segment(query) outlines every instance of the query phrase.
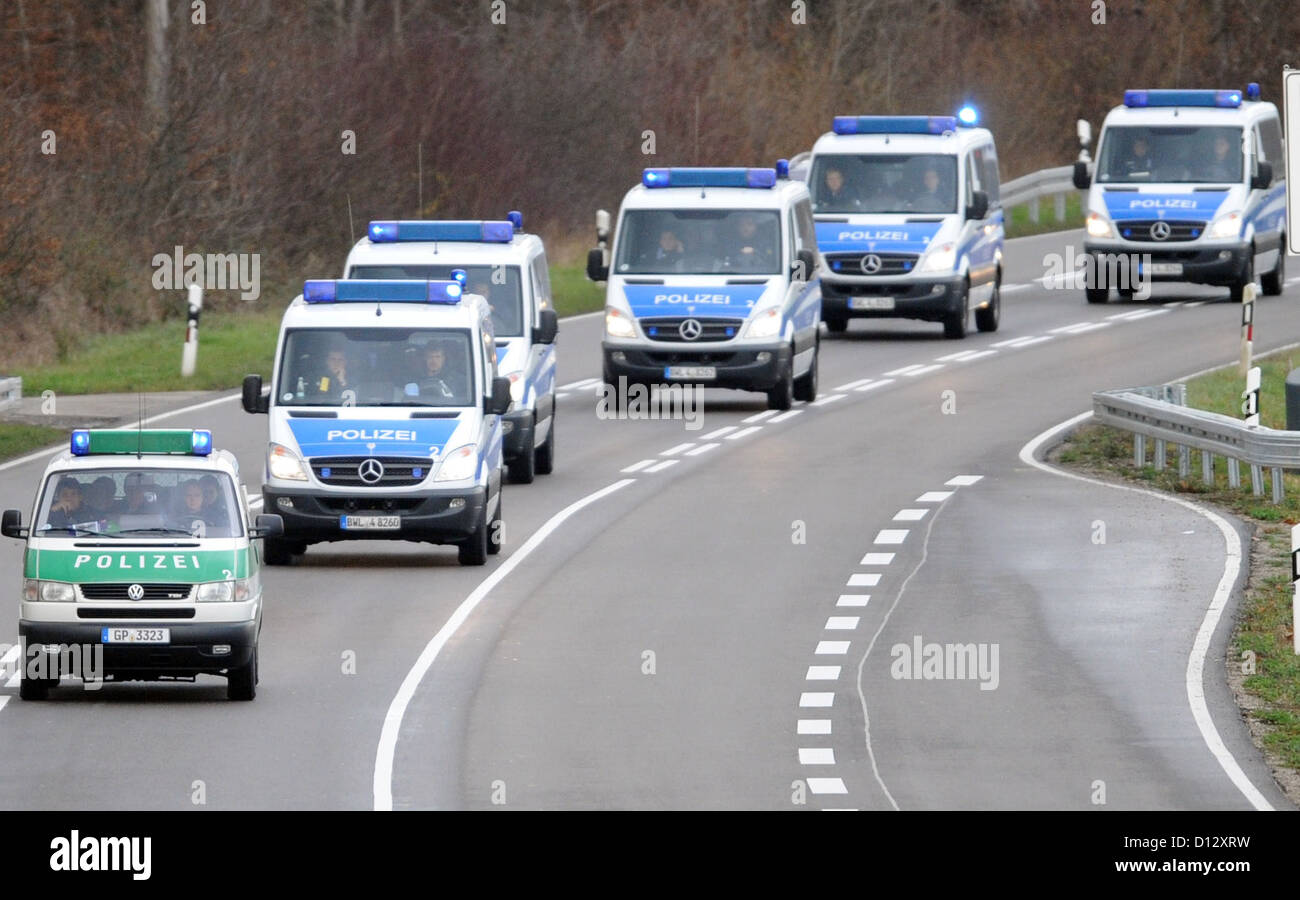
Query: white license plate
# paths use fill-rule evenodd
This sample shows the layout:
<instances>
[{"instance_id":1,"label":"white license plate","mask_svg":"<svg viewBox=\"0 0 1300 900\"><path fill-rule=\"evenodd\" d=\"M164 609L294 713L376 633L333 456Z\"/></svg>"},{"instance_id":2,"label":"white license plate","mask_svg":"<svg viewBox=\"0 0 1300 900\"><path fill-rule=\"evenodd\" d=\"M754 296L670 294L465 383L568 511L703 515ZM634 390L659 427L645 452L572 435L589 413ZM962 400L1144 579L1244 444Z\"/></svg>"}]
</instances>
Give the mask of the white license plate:
<instances>
[{"instance_id":1,"label":"white license plate","mask_svg":"<svg viewBox=\"0 0 1300 900\"><path fill-rule=\"evenodd\" d=\"M895 307L895 299L892 297L882 297L867 296L863 297L850 297L850 308L856 310L893 310Z\"/></svg>"},{"instance_id":2,"label":"white license plate","mask_svg":"<svg viewBox=\"0 0 1300 900\"><path fill-rule=\"evenodd\" d=\"M710 380L716 378L716 368L711 366L667 366L664 371L664 377L668 379L689 379Z\"/></svg>"},{"instance_id":3,"label":"white license plate","mask_svg":"<svg viewBox=\"0 0 1300 900\"><path fill-rule=\"evenodd\" d=\"M1147 268L1149 274L1156 276L1160 275L1167 276L1181 276L1183 273L1183 264L1179 263L1151 263Z\"/></svg>"},{"instance_id":4,"label":"white license plate","mask_svg":"<svg viewBox=\"0 0 1300 900\"><path fill-rule=\"evenodd\" d=\"M340 517L340 527L344 530L400 530L401 520L399 516L360 516L346 515Z\"/></svg>"},{"instance_id":5,"label":"white license plate","mask_svg":"<svg viewBox=\"0 0 1300 900\"><path fill-rule=\"evenodd\" d=\"M170 628L132 627L102 627L101 643L162 644L170 644Z\"/></svg>"}]
</instances>

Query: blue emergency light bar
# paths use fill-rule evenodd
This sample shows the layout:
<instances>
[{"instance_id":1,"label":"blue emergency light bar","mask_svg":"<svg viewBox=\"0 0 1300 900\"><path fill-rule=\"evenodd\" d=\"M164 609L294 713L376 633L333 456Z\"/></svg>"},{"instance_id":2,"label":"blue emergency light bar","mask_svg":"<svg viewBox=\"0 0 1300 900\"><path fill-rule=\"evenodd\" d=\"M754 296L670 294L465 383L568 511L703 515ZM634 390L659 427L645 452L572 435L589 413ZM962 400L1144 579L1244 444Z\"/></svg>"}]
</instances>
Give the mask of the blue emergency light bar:
<instances>
[{"instance_id":1,"label":"blue emergency light bar","mask_svg":"<svg viewBox=\"0 0 1300 900\"><path fill-rule=\"evenodd\" d=\"M369 223L368 236L373 243L428 241L510 243L516 228L513 220L491 221L468 220L460 221L403 220L399 221L373 221ZM522 226L522 215L518 222Z\"/></svg>"},{"instance_id":2,"label":"blue emergency light bar","mask_svg":"<svg viewBox=\"0 0 1300 900\"><path fill-rule=\"evenodd\" d=\"M1260 84L1253 82L1247 84L1246 93L1246 99L1252 101L1259 101L1261 98L1261 93Z\"/></svg>"},{"instance_id":3,"label":"blue emergency light bar","mask_svg":"<svg viewBox=\"0 0 1300 900\"><path fill-rule=\"evenodd\" d=\"M521 212L517 210L512 210L507 213L507 220L512 224L514 232L520 232L523 228L523 217Z\"/></svg>"},{"instance_id":4,"label":"blue emergency light bar","mask_svg":"<svg viewBox=\"0 0 1300 900\"><path fill-rule=\"evenodd\" d=\"M958 123L957 118L953 116L836 116L833 120L833 133L841 135L870 134L909 134L938 135L956 130Z\"/></svg>"},{"instance_id":5,"label":"blue emergency light bar","mask_svg":"<svg viewBox=\"0 0 1300 900\"><path fill-rule=\"evenodd\" d=\"M691 187L731 187L764 189L775 187L777 171L771 168L678 167L674 168L649 168L644 170L642 181L646 188Z\"/></svg>"},{"instance_id":6,"label":"blue emergency light bar","mask_svg":"<svg viewBox=\"0 0 1300 900\"><path fill-rule=\"evenodd\" d=\"M128 429L96 430L78 429L71 432L70 443L71 453L76 456L149 453L154 454L179 454L199 456L209 456L212 451L212 436L210 430L188 429Z\"/></svg>"},{"instance_id":7,"label":"blue emergency light bar","mask_svg":"<svg viewBox=\"0 0 1300 900\"><path fill-rule=\"evenodd\" d=\"M459 302L463 293L462 281L456 278L452 280L372 280L363 279L341 280L311 280L304 282L303 298L306 303L382 302L395 302L441 304L455 304Z\"/></svg>"},{"instance_id":8,"label":"blue emergency light bar","mask_svg":"<svg viewBox=\"0 0 1300 900\"><path fill-rule=\"evenodd\" d=\"M1242 101L1242 92L1238 90L1158 89L1160 90L1126 90L1124 96L1124 105L1129 108L1172 107L1239 108Z\"/></svg>"}]
</instances>

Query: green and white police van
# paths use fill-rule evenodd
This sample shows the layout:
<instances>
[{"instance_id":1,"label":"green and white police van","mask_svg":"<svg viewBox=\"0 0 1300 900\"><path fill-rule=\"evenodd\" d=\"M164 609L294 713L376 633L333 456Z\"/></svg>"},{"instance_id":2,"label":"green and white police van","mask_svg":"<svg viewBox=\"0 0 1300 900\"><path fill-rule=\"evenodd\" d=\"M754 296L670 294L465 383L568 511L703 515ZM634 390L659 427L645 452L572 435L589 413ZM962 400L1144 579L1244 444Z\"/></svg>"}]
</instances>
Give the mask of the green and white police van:
<instances>
[{"instance_id":1,"label":"green and white police van","mask_svg":"<svg viewBox=\"0 0 1300 900\"><path fill-rule=\"evenodd\" d=\"M200 674L226 676L231 700L253 700L258 679L258 646L263 604L258 539L282 533L281 517L264 513L251 520L235 457L228 451L213 449L209 430L74 430L69 451L50 461L35 500L30 525L24 526L20 509L4 510L0 533L26 542L18 632L25 648L20 697L38 701L60 682L57 665L34 666L37 656L55 657L73 647L101 656L104 681L193 680Z\"/></svg>"}]
</instances>

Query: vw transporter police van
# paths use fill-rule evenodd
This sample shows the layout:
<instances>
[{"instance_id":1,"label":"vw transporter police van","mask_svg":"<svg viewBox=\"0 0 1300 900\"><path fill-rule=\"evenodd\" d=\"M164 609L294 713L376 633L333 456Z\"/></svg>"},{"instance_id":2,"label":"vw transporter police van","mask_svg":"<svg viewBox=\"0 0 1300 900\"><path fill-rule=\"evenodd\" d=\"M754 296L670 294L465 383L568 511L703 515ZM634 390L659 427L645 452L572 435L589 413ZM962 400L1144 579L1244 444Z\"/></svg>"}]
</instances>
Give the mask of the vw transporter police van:
<instances>
[{"instance_id":1,"label":"vw transporter police van","mask_svg":"<svg viewBox=\"0 0 1300 900\"><path fill-rule=\"evenodd\" d=\"M21 510L5 510L0 532L26 541L19 627L24 647L19 695L24 700L43 700L80 653L90 659L79 674L84 681L195 679L198 674L225 675L231 700L253 700L258 680L258 645L263 605L258 538L273 539L283 527L274 513L251 517L234 455L214 448L208 430L74 430L70 448L47 465L28 526L23 526Z\"/></svg>"},{"instance_id":2,"label":"vw transporter police van","mask_svg":"<svg viewBox=\"0 0 1300 900\"><path fill-rule=\"evenodd\" d=\"M1240 302L1245 285L1259 278L1265 294L1281 294L1285 277L1285 172L1282 128L1275 105L1261 101L1258 85L1251 83L1244 94L1239 90L1126 90L1123 103L1109 112L1102 127L1094 172L1083 161L1075 163L1074 185L1086 191L1086 298L1089 303L1105 303L1114 287L1126 298L1148 281L1172 281L1229 287L1233 301Z\"/></svg>"},{"instance_id":3,"label":"vw transporter police van","mask_svg":"<svg viewBox=\"0 0 1300 900\"><path fill-rule=\"evenodd\" d=\"M620 385L688 384L766 392L770 409L789 409L795 399L811 401L817 392L820 303L817 248L807 187L789 178L784 159L774 168L656 168L644 170L641 182L624 196L609 261L600 247L589 253L587 272L592 281L607 281L604 336L602 342L604 381L621 396Z\"/></svg>"},{"instance_id":4,"label":"vw transporter police van","mask_svg":"<svg viewBox=\"0 0 1300 900\"><path fill-rule=\"evenodd\" d=\"M467 272L467 291L486 297L491 310L500 374L511 381L512 409L503 417L504 453L511 482L532 483L535 474L550 474L554 467L557 315L552 302L547 259L541 237L522 232L522 214L512 210L505 221L371 221L366 236L353 247L345 263L345 279L447 279L456 267Z\"/></svg>"},{"instance_id":5,"label":"vw transporter police van","mask_svg":"<svg viewBox=\"0 0 1300 900\"><path fill-rule=\"evenodd\" d=\"M467 273L457 269L452 280L309 280L283 316L269 393L264 393L260 374L245 377L242 400L245 411L269 414L269 442L262 491L265 508L283 517L284 535L266 542L266 563L280 566L315 542L367 539L403 540L458 545L461 564L480 565L501 546L502 418L511 404L510 381L498 375L498 355L487 300L464 290Z\"/></svg>"},{"instance_id":6,"label":"vw transporter police van","mask_svg":"<svg viewBox=\"0 0 1300 900\"><path fill-rule=\"evenodd\" d=\"M967 105L955 116L835 116L831 131L815 142L808 176L818 243L825 262L822 277L822 315L830 332L844 332L853 318L904 318L943 323L945 338L965 338L971 309L979 331L994 332L999 325L1004 229L996 149L991 132L977 126L976 111Z\"/></svg>"}]
</instances>

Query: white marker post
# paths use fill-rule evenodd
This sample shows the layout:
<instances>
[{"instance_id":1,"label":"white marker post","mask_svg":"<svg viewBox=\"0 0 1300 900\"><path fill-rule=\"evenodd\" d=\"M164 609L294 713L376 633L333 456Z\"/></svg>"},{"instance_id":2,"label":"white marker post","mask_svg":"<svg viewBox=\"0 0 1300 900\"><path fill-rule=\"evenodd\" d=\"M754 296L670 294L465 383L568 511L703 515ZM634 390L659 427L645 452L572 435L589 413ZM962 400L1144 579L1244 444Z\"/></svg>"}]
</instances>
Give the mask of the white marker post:
<instances>
[{"instance_id":1,"label":"white marker post","mask_svg":"<svg viewBox=\"0 0 1300 900\"><path fill-rule=\"evenodd\" d=\"M1254 283L1246 285L1243 291L1241 325L1241 351L1239 372L1243 375L1247 374L1252 362L1253 344L1253 314L1256 297L1256 289Z\"/></svg>"},{"instance_id":2,"label":"white marker post","mask_svg":"<svg viewBox=\"0 0 1300 900\"><path fill-rule=\"evenodd\" d=\"M1261 381L1261 367L1251 367L1247 373L1246 389L1241 395L1242 400L1241 409L1242 413L1245 418L1245 424L1249 427L1259 427L1259 396Z\"/></svg>"},{"instance_id":3,"label":"white marker post","mask_svg":"<svg viewBox=\"0 0 1300 900\"><path fill-rule=\"evenodd\" d=\"M1285 165L1288 186L1295 183L1289 179L1300 176L1300 134L1295 133L1291 127L1294 123L1300 131L1300 70L1285 67L1283 73L1283 109L1285 144ZM1286 194L1286 234L1287 246L1281 249L1292 254L1300 254L1300 191L1287 189Z\"/></svg>"},{"instance_id":4,"label":"white marker post","mask_svg":"<svg viewBox=\"0 0 1300 900\"><path fill-rule=\"evenodd\" d=\"M1300 524L1292 526L1291 533L1293 592L1293 653L1300 655Z\"/></svg>"},{"instance_id":5,"label":"white marker post","mask_svg":"<svg viewBox=\"0 0 1300 900\"><path fill-rule=\"evenodd\" d=\"M195 372L198 344L198 324L203 302L203 292L201 286L191 283L188 288L188 317L185 341L183 345L181 368L182 377L191 377Z\"/></svg>"}]
</instances>

